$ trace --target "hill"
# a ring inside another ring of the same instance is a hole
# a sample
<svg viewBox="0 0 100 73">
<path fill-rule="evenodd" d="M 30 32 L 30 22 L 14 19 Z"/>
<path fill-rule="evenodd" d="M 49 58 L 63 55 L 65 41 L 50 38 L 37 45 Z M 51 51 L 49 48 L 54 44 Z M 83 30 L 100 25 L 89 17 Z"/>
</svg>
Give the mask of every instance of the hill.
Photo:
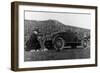
<svg viewBox="0 0 100 73">
<path fill-rule="evenodd" d="M 64 30 L 65 31 L 70 30 L 78 32 L 88 32 L 91 30 L 87 29 L 81 28 L 73 26 L 68 25 L 64 25 L 64 24 L 56 20 L 47 20 L 43 21 L 29 20 L 25 20 L 24 23 L 25 23 L 24 26 L 24 30 L 25 36 L 27 36 L 31 34 L 34 29 L 40 29 L 38 30 L 42 33 L 48 33 L 52 32 L 50 33 Z"/>
</svg>

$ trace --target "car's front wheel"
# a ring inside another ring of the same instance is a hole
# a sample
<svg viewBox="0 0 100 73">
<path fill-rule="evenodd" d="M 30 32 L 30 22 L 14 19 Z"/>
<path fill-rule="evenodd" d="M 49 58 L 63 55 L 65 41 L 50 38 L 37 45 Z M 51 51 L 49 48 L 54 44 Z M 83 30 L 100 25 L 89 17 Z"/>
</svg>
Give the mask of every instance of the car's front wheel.
<svg viewBox="0 0 100 73">
<path fill-rule="evenodd" d="M 58 51 L 62 50 L 64 47 L 64 39 L 60 37 L 56 37 L 56 39 L 54 41 L 54 48 Z"/>
</svg>

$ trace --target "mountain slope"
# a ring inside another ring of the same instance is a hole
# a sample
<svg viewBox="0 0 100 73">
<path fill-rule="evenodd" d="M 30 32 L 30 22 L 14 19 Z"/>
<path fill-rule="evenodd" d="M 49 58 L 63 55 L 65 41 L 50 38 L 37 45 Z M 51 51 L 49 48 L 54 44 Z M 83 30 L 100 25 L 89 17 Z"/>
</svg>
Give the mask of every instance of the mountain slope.
<svg viewBox="0 0 100 73">
<path fill-rule="evenodd" d="M 43 21 L 29 20 L 25 20 L 24 23 L 25 23 L 24 26 L 25 30 L 24 28 L 24 33 L 26 36 L 31 35 L 32 31 L 35 29 L 39 29 L 40 32 L 46 34 L 47 33 L 51 33 L 61 31 L 65 30 L 63 31 L 72 30 L 74 32 L 81 32 L 81 33 L 85 32 L 89 32 L 90 30 L 89 29 L 85 29 L 81 28 L 68 25 L 64 25 L 64 24 L 56 20 L 47 20 Z"/>
</svg>

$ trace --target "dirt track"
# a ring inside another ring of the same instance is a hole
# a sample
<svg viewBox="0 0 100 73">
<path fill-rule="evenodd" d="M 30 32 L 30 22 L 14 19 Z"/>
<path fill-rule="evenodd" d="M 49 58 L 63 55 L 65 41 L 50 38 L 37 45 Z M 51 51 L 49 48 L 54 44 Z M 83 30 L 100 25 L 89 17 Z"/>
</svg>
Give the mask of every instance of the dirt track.
<svg viewBox="0 0 100 73">
<path fill-rule="evenodd" d="M 90 49 L 89 48 L 85 49 L 79 48 L 75 49 L 77 48 L 73 49 L 67 49 L 67 48 L 63 50 L 59 52 L 58 52 L 54 50 L 44 51 L 32 51 L 34 52 L 30 51 L 25 51 L 24 54 L 24 61 L 37 61 L 50 60 L 57 60 L 70 59 L 79 59 L 90 58 Z"/>
</svg>

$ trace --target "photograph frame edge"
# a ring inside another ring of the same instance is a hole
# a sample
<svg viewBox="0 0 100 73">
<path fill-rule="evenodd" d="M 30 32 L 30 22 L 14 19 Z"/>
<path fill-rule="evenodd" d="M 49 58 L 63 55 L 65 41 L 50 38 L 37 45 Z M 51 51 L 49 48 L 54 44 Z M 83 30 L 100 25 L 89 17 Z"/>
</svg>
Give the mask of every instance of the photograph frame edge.
<svg viewBox="0 0 100 73">
<path fill-rule="evenodd" d="M 93 67 L 98 65 L 97 60 L 98 60 L 97 56 L 98 58 L 97 53 L 97 49 L 98 51 L 97 47 L 98 46 L 97 43 L 98 45 L 97 41 L 97 37 L 98 39 L 97 34 L 97 29 L 98 23 L 97 25 L 98 19 L 97 21 L 98 17 L 97 19 L 98 12 L 96 11 L 98 11 L 98 7 L 96 6 L 90 6 L 76 5 L 63 4 L 59 4 L 46 3 L 41 3 L 31 2 L 27 2 L 13 1 L 15 2 L 11 2 L 11 70 L 16 71 L 22 71 L 37 70 L 41 70 L 56 69 L 69 68 L 73 68 L 88 67 Z M 19 30 L 18 25 L 19 27 L 18 20 L 18 6 L 21 5 L 34 5 L 34 4 L 38 6 L 38 5 L 43 6 L 48 6 L 48 5 L 49 4 L 49 6 L 55 7 L 55 6 L 58 7 L 69 7 L 74 8 L 72 7 L 77 8 L 77 7 L 80 8 L 91 9 L 95 9 L 95 43 L 96 41 L 95 46 L 95 64 L 90 64 L 78 65 L 74 65 L 70 66 L 72 65 L 68 66 L 69 65 L 65 66 L 67 65 L 61 66 L 56 66 L 48 67 L 44 67 L 30 68 L 19 68 L 18 65 L 19 67 L 18 58 L 18 31 L 19 33 L 18 28 Z"/>
</svg>

